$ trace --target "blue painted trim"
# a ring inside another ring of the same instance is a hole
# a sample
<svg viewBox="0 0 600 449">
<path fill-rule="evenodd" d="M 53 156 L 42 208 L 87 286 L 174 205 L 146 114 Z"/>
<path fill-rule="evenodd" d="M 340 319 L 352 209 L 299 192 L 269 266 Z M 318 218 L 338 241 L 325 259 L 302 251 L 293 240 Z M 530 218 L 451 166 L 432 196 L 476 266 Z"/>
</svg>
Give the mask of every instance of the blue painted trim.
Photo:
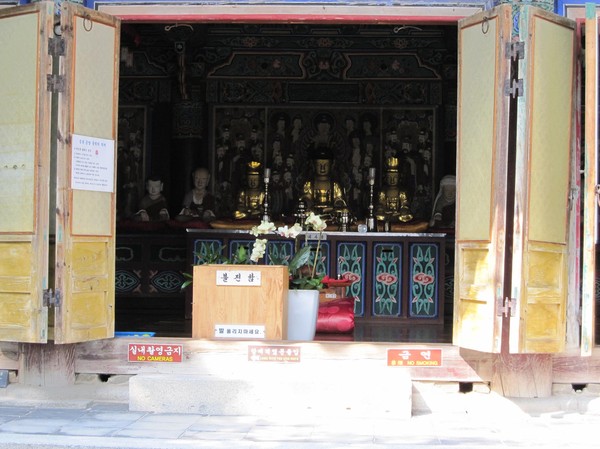
<svg viewBox="0 0 600 449">
<path fill-rule="evenodd" d="M 359 264 L 361 273 L 360 286 L 359 301 L 355 301 L 355 316 L 365 316 L 366 310 L 365 305 L 366 283 L 366 260 L 368 256 L 366 243 L 358 241 L 349 241 L 339 240 L 336 245 L 335 263 L 337 263 L 341 253 L 341 248 L 346 245 L 351 247 L 354 246 L 361 248 L 362 256 Z M 345 290 L 348 292 L 349 287 Z M 358 310 L 356 309 L 358 304 Z M 337 267 L 336 272 L 337 274 Z"/>
<path fill-rule="evenodd" d="M 404 268 L 404 243 L 399 242 L 399 243 L 382 242 L 373 244 L 372 255 L 372 263 L 373 267 L 370 275 L 372 279 L 371 298 L 371 315 L 375 317 L 401 317 L 405 309 L 405 305 L 403 302 L 403 292 L 405 281 L 405 277 L 403 272 Z M 384 247 L 389 247 L 391 246 L 398 248 L 398 262 L 397 260 L 398 278 L 397 280 L 398 288 L 396 299 L 398 306 L 398 312 L 394 315 L 375 314 L 377 279 L 377 265 L 376 258 L 379 253 L 377 249 Z"/>
<path fill-rule="evenodd" d="M 409 255 L 408 271 L 409 275 L 408 284 L 408 290 L 409 294 L 408 299 L 408 315 L 410 318 L 421 319 L 437 319 L 440 315 L 440 301 L 444 300 L 443 296 L 440 296 L 440 284 L 444 286 L 444 280 L 440 276 L 440 243 L 419 242 L 409 243 L 408 249 Z M 413 313 L 412 300 L 412 291 L 414 283 L 412 275 L 415 263 L 412 249 L 418 246 L 423 247 L 427 246 L 433 248 L 434 252 L 434 274 L 435 272 L 433 301 L 434 307 L 434 313 L 428 316 L 418 315 Z"/>
</svg>

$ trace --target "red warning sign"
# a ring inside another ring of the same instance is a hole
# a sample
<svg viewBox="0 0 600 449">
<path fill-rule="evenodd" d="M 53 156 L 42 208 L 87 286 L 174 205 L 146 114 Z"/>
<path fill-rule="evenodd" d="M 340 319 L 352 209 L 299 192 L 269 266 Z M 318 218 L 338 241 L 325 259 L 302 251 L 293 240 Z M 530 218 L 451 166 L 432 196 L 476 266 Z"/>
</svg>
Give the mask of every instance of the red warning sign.
<svg viewBox="0 0 600 449">
<path fill-rule="evenodd" d="M 426 367 L 438 367 L 442 366 L 442 349 L 412 349 L 388 349 L 387 360 L 388 366 Z"/>
</svg>

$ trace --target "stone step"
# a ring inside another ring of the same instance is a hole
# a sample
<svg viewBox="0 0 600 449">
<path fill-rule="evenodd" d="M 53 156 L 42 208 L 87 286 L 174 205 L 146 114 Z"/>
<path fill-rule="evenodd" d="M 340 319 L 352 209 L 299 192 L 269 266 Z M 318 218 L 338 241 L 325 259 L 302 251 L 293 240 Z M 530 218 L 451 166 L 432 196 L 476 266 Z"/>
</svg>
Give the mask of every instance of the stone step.
<svg viewBox="0 0 600 449">
<path fill-rule="evenodd" d="M 129 406 L 131 411 L 143 411 L 179 413 L 197 413 L 211 415 L 295 416 L 300 415 L 325 416 L 380 417 L 406 419 L 411 418 L 412 400 L 412 383 L 408 371 L 381 366 L 376 367 L 355 360 L 352 364 L 345 362 L 327 362 L 318 367 L 295 364 L 262 364 L 246 366 L 234 374 L 226 370 L 219 374 L 139 374 L 129 379 Z"/>
</svg>

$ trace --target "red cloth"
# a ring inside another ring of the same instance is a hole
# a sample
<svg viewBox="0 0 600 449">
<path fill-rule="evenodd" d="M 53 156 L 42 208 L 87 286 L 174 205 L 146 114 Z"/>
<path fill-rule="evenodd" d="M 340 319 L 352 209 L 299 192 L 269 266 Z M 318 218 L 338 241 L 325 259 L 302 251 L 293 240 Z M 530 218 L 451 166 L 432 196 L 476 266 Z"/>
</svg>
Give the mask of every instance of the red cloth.
<svg viewBox="0 0 600 449">
<path fill-rule="evenodd" d="M 316 333 L 345 333 L 353 331 L 354 327 L 354 298 L 340 298 L 320 304 L 318 314 L 316 329 Z"/>
</svg>

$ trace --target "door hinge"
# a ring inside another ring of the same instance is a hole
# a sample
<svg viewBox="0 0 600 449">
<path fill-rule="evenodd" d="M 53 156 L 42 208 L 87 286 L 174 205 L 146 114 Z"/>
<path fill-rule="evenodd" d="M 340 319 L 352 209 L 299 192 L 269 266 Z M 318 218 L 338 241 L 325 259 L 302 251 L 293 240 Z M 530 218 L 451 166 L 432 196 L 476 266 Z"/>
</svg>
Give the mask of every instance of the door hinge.
<svg viewBox="0 0 600 449">
<path fill-rule="evenodd" d="M 61 37 L 48 38 L 48 54 L 54 57 L 64 56 L 65 52 L 65 40 Z"/>
<path fill-rule="evenodd" d="M 524 41 L 518 41 L 516 42 L 512 42 L 506 43 L 505 48 L 505 58 L 515 60 L 520 59 L 524 59 Z"/>
<path fill-rule="evenodd" d="M 61 299 L 62 299 L 60 290 L 53 291 L 52 289 L 45 289 L 43 292 L 43 307 L 61 307 Z"/>
<path fill-rule="evenodd" d="M 511 317 L 515 317 L 516 302 L 518 301 L 514 298 L 510 298 L 506 297 L 507 298 L 497 298 L 497 315 L 503 315 L 506 317 L 508 317 L 509 312 Z"/>
<path fill-rule="evenodd" d="M 47 75 L 47 90 L 54 93 L 64 93 L 65 81 L 63 75 Z"/>
<path fill-rule="evenodd" d="M 506 80 L 504 87 L 504 95 L 506 96 L 519 97 L 523 96 L 523 79 L 514 79 L 512 80 Z"/>
</svg>

